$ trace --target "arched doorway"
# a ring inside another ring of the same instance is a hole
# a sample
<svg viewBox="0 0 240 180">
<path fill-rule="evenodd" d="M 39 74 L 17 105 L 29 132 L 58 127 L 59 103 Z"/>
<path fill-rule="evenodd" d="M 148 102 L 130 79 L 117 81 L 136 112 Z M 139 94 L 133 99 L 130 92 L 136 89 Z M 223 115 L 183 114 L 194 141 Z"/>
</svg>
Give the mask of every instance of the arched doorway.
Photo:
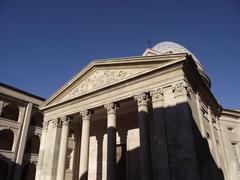
<svg viewBox="0 0 240 180">
<path fill-rule="evenodd" d="M 7 150 L 11 151 L 12 149 L 12 147 L 14 139 L 14 133 L 12 131 L 8 129 L 3 129 L 5 130 L 1 130 L 0 133 L 0 149 L 3 150 Z"/>
<path fill-rule="evenodd" d="M 43 120 L 43 116 L 42 113 L 38 112 L 34 114 L 33 114 L 31 118 L 31 125 L 33 126 L 42 127 Z"/>
<path fill-rule="evenodd" d="M 33 180 L 35 179 L 36 167 L 34 163 L 29 163 L 25 165 L 22 171 L 21 180 Z"/>
<path fill-rule="evenodd" d="M 40 143 L 40 138 L 36 135 L 34 135 L 30 138 L 29 138 L 27 146 L 27 153 L 32 153 L 37 154 L 39 153 Z"/>
</svg>

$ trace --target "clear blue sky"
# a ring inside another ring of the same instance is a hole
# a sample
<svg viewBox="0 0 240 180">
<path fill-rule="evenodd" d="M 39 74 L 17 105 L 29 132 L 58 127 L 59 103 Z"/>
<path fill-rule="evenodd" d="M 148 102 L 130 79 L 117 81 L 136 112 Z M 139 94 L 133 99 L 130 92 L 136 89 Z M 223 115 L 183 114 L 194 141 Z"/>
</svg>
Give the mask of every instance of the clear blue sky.
<svg viewBox="0 0 240 180">
<path fill-rule="evenodd" d="M 148 46 L 147 41 L 151 40 L 153 45 L 161 41 L 174 41 L 191 50 L 199 60 L 212 80 L 212 91 L 216 98 L 224 107 L 240 109 L 240 60 L 239 56 L 240 48 L 240 0 L 148 0 L 144 1 L 136 0 L 84 0 L 74 1 L 28 0 L 15 1 L 9 0 L 0 0 L 0 81 L 7 84 L 46 98 L 53 93 L 93 59 L 141 55 Z"/>
</svg>

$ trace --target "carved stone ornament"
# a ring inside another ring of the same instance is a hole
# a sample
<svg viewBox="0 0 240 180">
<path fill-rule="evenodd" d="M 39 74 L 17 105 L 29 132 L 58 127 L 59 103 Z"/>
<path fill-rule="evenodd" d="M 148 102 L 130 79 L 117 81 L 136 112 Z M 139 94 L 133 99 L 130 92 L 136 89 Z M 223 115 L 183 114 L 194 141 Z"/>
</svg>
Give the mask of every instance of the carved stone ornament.
<svg viewBox="0 0 240 180">
<path fill-rule="evenodd" d="M 42 123 L 43 129 L 47 129 L 48 127 L 49 122 L 47 121 L 45 121 Z"/>
<path fill-rule="evenodd" d="M 52 119 L 52 123 L 53 127 L 62 127 L 62 122 L 60 118 L 58 118 L 53 120 Z"/>
<path fill-rule="evenodd" d="M 67 125 L 67 127 L 72 120 L 72 118 L 70 117 L 64 116 L 60 118 L 62 122 L 62 126 L 65 125 Z"/>
<path fill-rule="evenodd" d="M 80 112 L 81 117 L 82 115 L 82 120 L 90 120 L 91 116 L 92 118 L 93 112 L 92 110 L 84 110 Z"/>
<path fill-rule="evenodd" d="M 146 93 L 141 93 L 141 94 L 134 96 L 135 101 L 137 101 L 138 105 L 139 106 L 143 106 L 141 105 L 147 106 L 149 101 L 150 101 L 149 95 Z"/>
<path fill-rule="evenodd" d="M 182 82 L 178 83 L 174 85 L 173 85 L 172 89 L 173 87 L 173 91 L 175 94 L 175 96 L 185 95 L 189 94 L 188 93 L 189 88 L 188 90 L 188 84 L 185 82 Z"/>
<path fill-rule="evenodd" d="M 142 71 L 141 69 L 137 69 L 135 70 L 99 70 L 95 72 L 88 77 L 84 80 L 75 88 L 71 91 L 70 91 L 69 95 L 65 96 L 62 100 L 69 99 L 93 90 L 96 89 L 115 83 L 133 75 L 137 73 L 139 72 L 137 71 Z"/>
<path fill-rule="evenodd" d="M 152 100 L 152 102 L 161 101 L 163 100 L 163 89 L 161 88 L 158 89 L 150 91 L 150 95 Z"/>
<path fill-rule="evenodd" d="M 107 111 L 108 114 L 115 114 L 118 109 L 119 109 L 119 105 L 116 103 L 111 103 L 104 105 L 104 107 Z"/>
</svg>

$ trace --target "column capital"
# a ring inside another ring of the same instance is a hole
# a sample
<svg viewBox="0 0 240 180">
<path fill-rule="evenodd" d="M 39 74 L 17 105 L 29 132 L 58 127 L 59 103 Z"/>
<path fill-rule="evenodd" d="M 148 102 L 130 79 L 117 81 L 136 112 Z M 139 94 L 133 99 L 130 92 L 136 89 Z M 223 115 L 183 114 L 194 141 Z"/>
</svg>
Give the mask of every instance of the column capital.
<svg viewBox="0 0 240 180">
<path fill-rule="evenodd" d="M 57 118 L 51 121 L 53 126 L 53 127 L 57 127 L 61 128 L 62 127 L 62 123 L 60 119 L 61 118 Z"/>
<path fill-rule="evenodd" d="M 82 116 L 82 120 L 90 120 L 91 116 L 92 118 L 93 112 L 92 110 L 82 110 L 84 111 L 80 111 L 80 115 Z"/>
<path fill-rule="evenodd" d="M 43 127 L 42 127 L 45 131 L 48 127 L 49 123 L 48 121 L 44 121 L 42 124 Z"/>
<path fill-rule="evenodd" d="M 67 127 L 72 120 L 72 118 L 70 117 L 64 116 L 60 118 L 61 120 L 62 126 L 67 125 Z"/>
<path fill-rule="evenodd" d="M 112 103 L 106 104 L 105 103 L 104 107 L 107 111 L 108 114 L 115 114 L 118 109 L 119 109 L 119 105 L 116 103 L 110 102 Z"/>
<path fill-rule="evenodd" d="M 163 99 L 163 94 L 164 92 L 162 88 L 158 88 L 160 89 L 152 90 L 150 91 L 150 95 L 152 102 L 162 101 Z"/>
<path fill-rule="evenodd" d="M 189 85 L 185 82 L 181 82 L 174 84 L 172 87 L 172 89 L 175 94 L 175 96 L 187 95 L 189 91 Z"/>
<path fill-rule="evenodd" d="M 140 106 L 147 106 L 149 101 L 150 101 L 149 95 L 148 94 L 144 92 L 144 93 L 139 94 L 134 96 L 135 101 L 137 101 L 139 107 Z"/>
</svg>

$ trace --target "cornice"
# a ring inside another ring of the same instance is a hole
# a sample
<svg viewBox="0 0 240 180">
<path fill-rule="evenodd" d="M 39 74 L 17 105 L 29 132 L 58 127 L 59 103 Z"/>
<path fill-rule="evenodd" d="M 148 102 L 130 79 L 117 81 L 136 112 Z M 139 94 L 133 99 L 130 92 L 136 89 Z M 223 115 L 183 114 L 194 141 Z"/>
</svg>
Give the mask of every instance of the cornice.
<svg viewBox="0 0 240 180">
<path fill-rule="evenodd" d="M 240 112 L 235 110 L 227 109 L 223 109 L 222 114 L 221 112 L 221 116 L 228 116 L 239 119 L 240 121 Z"/>
<path fill-rule="evenodd" d="M 193 90 L 196 95 L 197 92 L 199 96 L 203 102 L 204 103 L 208 106 L 209 105 L 216 115 L 219 116 L 221 115 L 222 107 L 216 99 L 211 91 L 211 90 L 206 84 L 203 79 L 201 75 L 194 64 L 195 64 L 191 58 L 189 58 L 183 67 L 187 81 L 190 83 Z"/>
</svg>

